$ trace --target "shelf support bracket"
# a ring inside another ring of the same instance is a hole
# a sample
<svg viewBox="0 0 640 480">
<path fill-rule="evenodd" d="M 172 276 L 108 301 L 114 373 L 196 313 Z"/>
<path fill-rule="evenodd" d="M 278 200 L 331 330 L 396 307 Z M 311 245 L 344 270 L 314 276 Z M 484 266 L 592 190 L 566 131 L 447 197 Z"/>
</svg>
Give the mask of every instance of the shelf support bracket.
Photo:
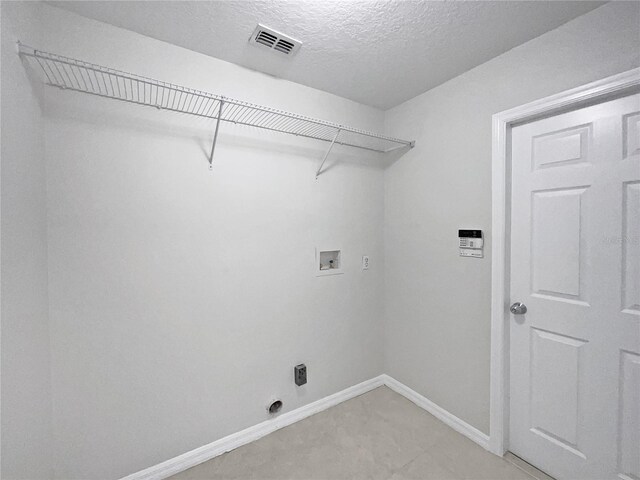
<svg viewBox="0 0 640 480">
<path fill-rule="evenodd" d="M 326 153 L 325 154 L 323 159 L 316 173 L 316 180 L 320 174 L 325 163 L 342 129 L 338 129 Z"/>
<path fill-rule="evenodd" d="M 209 158 L 209 170 L 213 170 L 213 166 L 212 163 L 216 145 L 219 129 L 222 113 L 224 105 L 224 100 L 220 100 L 220 104 L 218 114 L 212 146 Z"/>
</svg>

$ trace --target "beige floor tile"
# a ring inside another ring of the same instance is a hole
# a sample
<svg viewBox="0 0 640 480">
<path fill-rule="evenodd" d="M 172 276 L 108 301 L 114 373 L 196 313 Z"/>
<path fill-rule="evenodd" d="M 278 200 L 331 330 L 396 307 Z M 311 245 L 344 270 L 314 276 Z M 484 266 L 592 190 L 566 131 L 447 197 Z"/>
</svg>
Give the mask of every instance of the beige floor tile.
<svg viewBox="0 0 640 480">
<path fill-rule="evenodd" d="M 467 438 L 459 434 L 408 400 L 384 386 L 275 432 L 257 441 L 234 450 L 174 476 L 171 480 L 212 480 L 233 479 L 278 480 L 282 479 L 315 480 L 362 479 L 485 480 L 535 480 L 530 475 L 506 460 L 492 455 Z"/>
<path fill-rule="evenodd" d="M 426 451 L 408 464 L 394 473 L 389 480 L 458 480 L 462 478 L 450 470 Z"/>
<path fill-rule="evenodd" d="M 472 441 L 450 429 L 449 434 L 442 436 L 439 442 L 435 443 L 428 451 L 432 457 L 437 458 L 440 464 L 452 471 L 461 479 L 480 480 L 535 480 L 529 475 L 504 459 L 488 452 Z"/>
</svg>

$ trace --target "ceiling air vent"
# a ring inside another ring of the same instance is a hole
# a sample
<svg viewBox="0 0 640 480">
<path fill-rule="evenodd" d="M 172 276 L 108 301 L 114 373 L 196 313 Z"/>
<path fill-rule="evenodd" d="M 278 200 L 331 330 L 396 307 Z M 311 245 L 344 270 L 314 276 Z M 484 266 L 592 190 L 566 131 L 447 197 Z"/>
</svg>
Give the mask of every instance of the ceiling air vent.
<svg viewBox="0 0 640 480">
<path fill-rule="evenodd" d="M 250 39 L 250 43 L 260 46 L 268 48 L 271 50 L 288 55 L 293 55 L 300 47 L 302 43 L 299 41 L 274 30 L 264 26 L 265 25 L 258 24 Z"/>
</svg>

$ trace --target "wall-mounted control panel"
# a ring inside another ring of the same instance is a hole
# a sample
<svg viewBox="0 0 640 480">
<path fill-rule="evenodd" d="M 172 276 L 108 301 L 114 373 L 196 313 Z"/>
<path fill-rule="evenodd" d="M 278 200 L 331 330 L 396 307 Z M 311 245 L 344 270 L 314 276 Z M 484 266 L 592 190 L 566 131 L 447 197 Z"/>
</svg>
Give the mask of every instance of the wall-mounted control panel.
<svg viewBox="0 0 640 480">
<path fill-rule="evenodd" d="M 482 258 L 483 256 L 483 236 L 481 230 L 461 230 L 458 231 L 459 243 L 459 252 L 460 256 Z"/>
</svg>

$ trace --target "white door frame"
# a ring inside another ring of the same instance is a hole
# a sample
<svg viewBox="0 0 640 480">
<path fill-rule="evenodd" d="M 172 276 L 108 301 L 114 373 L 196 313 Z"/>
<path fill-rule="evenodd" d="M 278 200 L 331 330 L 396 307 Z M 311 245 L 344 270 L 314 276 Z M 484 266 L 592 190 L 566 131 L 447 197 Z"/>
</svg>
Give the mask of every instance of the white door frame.
<svg viewBox="0 0 640 480">
<path fill-rule="evenodd" d="M 492 154 L 492 286 L 491 321 L 490 400 L 490 433 L 489 448 L 492 453 L 502 456 L 509 449 L 509 406 L 508 402 L 509 382 L 508 371 L 509 347 L 509 306 L 510 266 L 509 262 L 510 230 L 510 176 L 511 166 L 510 143 L 511 127 L 515 124 L 580 108 L 587 105 L 601 102 L 640 91 L 640 67 L 607 78 L 493 115 Z"/>
</svg>

